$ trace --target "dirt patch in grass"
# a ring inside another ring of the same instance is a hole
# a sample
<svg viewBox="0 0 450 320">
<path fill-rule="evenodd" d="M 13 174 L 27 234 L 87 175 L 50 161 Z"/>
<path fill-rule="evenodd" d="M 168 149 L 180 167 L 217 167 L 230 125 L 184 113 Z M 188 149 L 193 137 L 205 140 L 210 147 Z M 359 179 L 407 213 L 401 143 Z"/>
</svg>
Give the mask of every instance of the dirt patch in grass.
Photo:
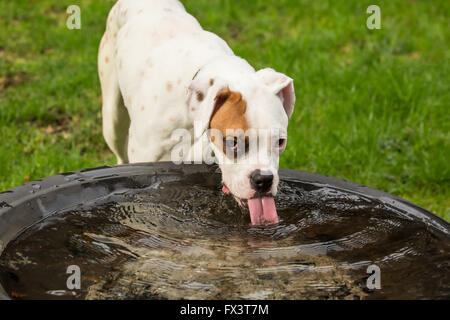
<svg viewBox="0 0 450 320">
<path fill-rule="evenodd" d="M 9 87 L 18 85 L 25 82 L 27 79 L 27 74 L 24 72 L 20 72 L 15 74 L 11 74 L 4 76 L 0 77 L 0 92 L 4 90 Z"/>
<path fill-rule="evenodd" d="M 45 123 L 39 123 L 38 126 L 41 129 L 47 134 L 61 133 L 62 132 L 67 131 L 65 132 L 70 131 L 70 122 L 71 120 L 69 116 L 66 116 L 59 118 L 52 122 L 53 123 L 49 123 L 43 124 Z"/>
</svg>

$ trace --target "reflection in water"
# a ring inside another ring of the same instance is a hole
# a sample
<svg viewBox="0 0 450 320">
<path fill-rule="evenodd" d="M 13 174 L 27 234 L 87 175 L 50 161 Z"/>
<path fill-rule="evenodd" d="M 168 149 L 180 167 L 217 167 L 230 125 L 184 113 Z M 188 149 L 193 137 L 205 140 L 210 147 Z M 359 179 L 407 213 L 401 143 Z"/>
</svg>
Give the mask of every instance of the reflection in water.
<svg viewBox="0 0 450 320">
<path fill-rule="evenodd" d="M 292 181 L 281 181 L 279 194 L 276 199 L 280 223 L 274 226 L 250 227 L 248 210 L 239 207 L 232 197 L 222 193 L 219 188 L 219 176 L 206 181 L 200 176 L 193 175 L 180 181 L 169 179 L 154 184 L 145 189 L 135 189 L 112 195 L 100 204 L 86 204 L 78 209 L 54 215 L 30 228 L 7 246 L 0 259 L 0 280 L 8 293 L 16 298 L 97 299 L 316 299 L 450 298 L 450 246 L 448 235 L 428 230 L 424 224 L 387 207 L 382 203 L 331 188 Z M 381 290 L 370 290 L 366 287 L 367 267 L 374 263 L 381 268 Z M 68 265 L 79 265 L 82 277 L 80 290 L 69 290 L 66 286 Z"/>
</svg>

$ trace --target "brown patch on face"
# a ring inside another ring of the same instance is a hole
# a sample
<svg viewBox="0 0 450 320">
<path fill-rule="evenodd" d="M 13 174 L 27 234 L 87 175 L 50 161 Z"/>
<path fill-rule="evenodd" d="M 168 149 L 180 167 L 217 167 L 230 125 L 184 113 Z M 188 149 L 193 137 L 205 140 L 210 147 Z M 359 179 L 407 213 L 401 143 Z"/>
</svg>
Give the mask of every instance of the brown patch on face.
<svg viewBox="0 0 450 320">
<path fill-rule="evenodd" d="M 108 63 L 109 62 L 109 58 L 107 55 L 105 58 L 105 63 Z"/>
<path fill-rule="evenodd" d="M 169 93 L 172 89 L 172 83 L 171 82 L 167 82 L 166 87 L 166 88 Z"/>
<path fill-rule="evenodd" d="M 214 82 L 214 79 L 211 78 L 209 82 L 209 85 L 212 86 L 213 86 Z"/>
<path fill-rule="evenodd" d="M 145 108 L 142 104 L 141 109 L 143 112 Z"/>
<path fill-rule="evenodd" d="M 247 120 L 245 115 L 246 111 L 246 101 L 242 98 L 242 94 L 239 92 L 231 91 L 227 89 L 219 91 L 215 99 L 215 108 L 210 123 L 210 128 L 219 130 L 222 134 L 223 137 L 226 137 L 226 130 L 242 130 L 246 132 L 248 128 Z M 215 143 L 218 148 L 222 149 L 225 147 L 221 141 L 216 141 L 212 139 L 213 143 Z"/>
<path fill-rule="evenodd" d="M 196 93 L 197 97 L 197 99 L 199 102 L 203 101 L 204 97 L 204 95 L 201 91 L 197 91 Z"/>
</svg>

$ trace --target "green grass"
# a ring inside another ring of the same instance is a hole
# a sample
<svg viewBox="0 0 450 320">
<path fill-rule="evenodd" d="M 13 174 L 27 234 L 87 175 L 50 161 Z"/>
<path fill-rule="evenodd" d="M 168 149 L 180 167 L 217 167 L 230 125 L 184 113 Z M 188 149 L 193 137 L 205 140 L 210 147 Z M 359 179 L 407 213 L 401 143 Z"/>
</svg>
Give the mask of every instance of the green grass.
<svg viewBox="0 0 450 320">
<path fill-rule="evenodd" d="M 296 109 L 290 124 L 288 148 L 281 160 L 281 166 L 338 177 L 380 189 L 412 201 L 450 221 L 450 148 L 449 27 L 450 5 L 449 1 L 375 0 L 303 0 L 232 0 L 185 0 L 184 4 L 205 28 L 222 36 L 237 53 L 257 68 L 272 67 L 294 78 L 297 98 Z M 97 50 L 111 1 L 16 0 L 0 2 L 0 191 L 26 182 L 61 172 L 116 163 L 101 135 L 100 92 L 96 69 Z M 69 30 L 65 27 L 66 9 L 71 3 L 81 6 L 82 30 Z M 365 9 L 371 4 L 379 4 L 382 17 L 381 30 L 367 30 Z"/>
</svg>

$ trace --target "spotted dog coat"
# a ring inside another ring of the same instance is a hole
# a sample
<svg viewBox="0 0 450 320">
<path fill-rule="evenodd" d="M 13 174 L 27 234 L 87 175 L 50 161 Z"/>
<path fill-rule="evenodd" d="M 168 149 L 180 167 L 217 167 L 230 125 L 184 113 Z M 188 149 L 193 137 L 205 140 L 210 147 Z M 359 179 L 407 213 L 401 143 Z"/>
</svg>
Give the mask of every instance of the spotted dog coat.
<svg viewBox="0 0 450 320">
<path fill-rule="evenodd" d="M 216 35 L 203 29 L 195 18 L 186 12 L 182 4 L 176 0 L 119 0 L 112 8 L 107 19 L 106 30 L 101 41 L 98 56 L 98 67 L 102 93 L 103 134 L 108 145 L 117 157 L 119 163 L 171 160 L 171 152 L 177 141 L 170 138 L 175 129 L 183 128 L 192 131 L 194 120 L 202 123 L 200 134 L 210 127 L 226 134 L 226 129 L 279 129 L 283 137 L 287 138 L 287 123 L 293 111 L 295 98 L 292 78 L 268 68 L 257 71 L 245 60 L 235 55 L 226 42 Z M 275 195 L 278 183 L 278 153 L 264 163 L 221 165 L 223 182 L 236 198 L 248 199 L 255 194 L 249 182 L 249 173 L 258 168 L 274 174 L 271 193 Z M 219 141 L 207 140 L 218 153 Z"/>
</svg>

